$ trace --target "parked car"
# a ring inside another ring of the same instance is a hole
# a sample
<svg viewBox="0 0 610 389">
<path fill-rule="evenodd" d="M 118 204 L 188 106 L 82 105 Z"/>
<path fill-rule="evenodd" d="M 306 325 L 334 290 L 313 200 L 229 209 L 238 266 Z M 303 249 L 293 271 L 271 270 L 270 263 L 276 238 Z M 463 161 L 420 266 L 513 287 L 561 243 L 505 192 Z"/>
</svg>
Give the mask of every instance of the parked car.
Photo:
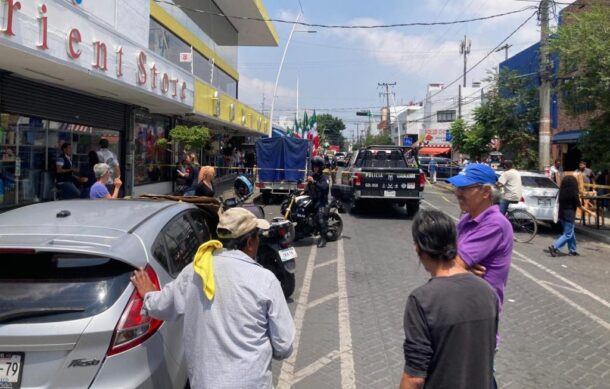
<svg viewBox="0 0 610 389">
<path fill-rule="evenodd" d="M 158 289 L 172 281 L 192 259 L 200 244 L 210 238 L 203 211 L 187 203 L 147 200 L 77 200 L 44 203 L 23 207 L 0 215 L 0 256 L 3 260 L 0 281 L 0 366 L 10 365 L 8 380 L 12 387 L 93 388 L 184 388 L 188 380 L 182 344 L 183 323 L 181 319 L 170 322 L 162 322 L 140 314 L 143 302 L 129 280 L 135 268 L 145 268 Z"/>
<path fill-rule="evenodd" d="M 337 152 L 335 155 L 337 163 L 337 166 L 345 166 L 346 154 L 347 153 L 341 152 Z"/>
<path fill-rule="evenodd" d="M 448 158 L 425 156 L 421 156 L 418 158 L 420 165 L 421 169 L 425 172 L 426 176 L 429 176 L 429 172 L 428 170 L 430 161 L 433 159 L 437 161 L 437 180 L 445 180 L 459 173 L 463 168 L 456 162 L 452 161 Z"/>
<path fill-rule="evenodd" d="M 544 221 L 553 222 L 553 212 L 559 189 L 556 183 L 542 173 L 525 171 L 519 171 L 521 177 L 522 189 L 522 198 L 519 204 L 510 207 L 509 209 L 523 207 L 529 212 L 536 217 L 537 221 Z M 502 172 L 497 172 L 498 178 Z"/>
</svg>

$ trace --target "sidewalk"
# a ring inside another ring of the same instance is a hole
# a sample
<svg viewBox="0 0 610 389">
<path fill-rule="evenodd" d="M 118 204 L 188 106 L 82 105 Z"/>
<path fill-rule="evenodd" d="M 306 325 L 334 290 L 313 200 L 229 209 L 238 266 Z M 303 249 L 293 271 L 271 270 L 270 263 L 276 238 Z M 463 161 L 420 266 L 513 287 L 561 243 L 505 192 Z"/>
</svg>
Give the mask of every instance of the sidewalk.
<svg viewBox="0 0 610 389">
<path fill-rule="evenodd" d="M 596 240 L 603 243 L 610 245 L 610 218 L 605 217 L 605 225 L 601 226 L 599 230 L 595 228 L 595 222 L 593 218 L 592 219 L 593 224 L 588 224 L 584 225 L 579 221 L 575 226 L 576 232 L 583 235 Z M 426 184 L 453 194 L 453 188 L 450 184 L 443 182 L 438 182 L 435 184 Z"/>
</svg>

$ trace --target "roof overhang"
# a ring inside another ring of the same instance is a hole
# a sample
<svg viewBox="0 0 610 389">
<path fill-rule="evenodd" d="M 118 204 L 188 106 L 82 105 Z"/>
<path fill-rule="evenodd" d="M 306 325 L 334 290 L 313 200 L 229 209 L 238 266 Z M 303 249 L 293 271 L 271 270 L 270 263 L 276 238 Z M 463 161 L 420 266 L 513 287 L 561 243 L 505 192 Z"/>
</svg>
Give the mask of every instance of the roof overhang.
<svg viewBox="0 0 610 389">
<path fill-rule="evenodd" d="M 279 46 L 279 36 L 272 22 L 268 21 L 269 17 L 265 8 L 261 0 L 244 0 L 240 1 L 230 0 L 215 0 L 215 4 L 221 9 L 222 13 L 228 16 L 231 22 L 238 32 L 238 46 Z M 201 4 L 200 0 L 174 0 L 174 3 L 187 9 L 199 9 Z M 190 18 L 203 28 L 206 19 L 204 13 L 188 12 Z M 232 18 L 229 16 L 239 16 L 241 18 Z"/>
</svg>

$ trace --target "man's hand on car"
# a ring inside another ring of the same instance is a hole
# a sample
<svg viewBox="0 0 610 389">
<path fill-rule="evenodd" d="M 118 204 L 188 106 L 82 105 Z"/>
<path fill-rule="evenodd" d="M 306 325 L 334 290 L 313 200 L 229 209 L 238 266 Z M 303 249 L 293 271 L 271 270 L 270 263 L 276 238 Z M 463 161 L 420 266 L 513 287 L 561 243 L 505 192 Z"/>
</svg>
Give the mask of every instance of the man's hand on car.
<svg viewBox="0 0 610 389">
<path fill-rule="evenodd" d="M 133 274 L 130 278 L 131 281 L 134 285 L 139 294 L 143 299 L 146 293 L 153 292 L 157 290 L 151 279 L 143 268 L 138 269 L 140 270 L 135 270 Z"/>
</svg>

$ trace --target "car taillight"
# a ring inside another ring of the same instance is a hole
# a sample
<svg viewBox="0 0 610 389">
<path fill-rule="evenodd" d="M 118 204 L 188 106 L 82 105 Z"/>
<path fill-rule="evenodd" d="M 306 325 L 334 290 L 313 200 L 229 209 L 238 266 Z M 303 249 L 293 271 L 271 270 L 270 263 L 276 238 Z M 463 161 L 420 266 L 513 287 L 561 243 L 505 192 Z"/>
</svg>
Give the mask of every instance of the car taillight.
<svg viewBox="0 0 610 389">
<path fill-rule="evenodd" d="M 114 332 L 109 350 L 108 349 L 107 356 L 112 356 L 130 349 L 141 344 L 153 335 L 160 327 L 163 322 L 148 316 L 144 316 L 140 313 L 144 305 L 144 301 L 140 296 L 136 290 L 134 290 Z M 153 269 L 148 265 L 145 269 L 157 290 L 160 290 L 160 284 L 157 276 Z"/>
<path fill-rule="evenodd" d="M 0 248 L 0 254 L 34 254 L 37 252 L 33 249 L 11 248 Z"/>
<path fill-rule="evenodd" d="M 354 186 L 361 186 L 362 184 L 362 177 L 361 173 L 355 173 L 354 176 L 353 182 Z"/>
<path fill-rule="evenodd" d="M 297 184 L 297 189 L 302 190 L 306 189 L 305 188 L 305 184 L 304 183 L 301 183 Z"/>
<path fill-rule="evenodd" d="M 265 184 L 261 182 L 256 182 L 255 185 L 255 187 L 259 189 L 263 189 L 265 188 Z"/>
<path fill-rule="evenodd" d="M 521 197 L 520 200 L 520 202 L 525 202 L 525 201 L 524 197 Z"/>
<path fill-rule="evenodd" d="M 419 184 L 422 189 L 425 186 L 426 180 L 425 174 L 423 172 L 419 174 Z"/>
</svg>

